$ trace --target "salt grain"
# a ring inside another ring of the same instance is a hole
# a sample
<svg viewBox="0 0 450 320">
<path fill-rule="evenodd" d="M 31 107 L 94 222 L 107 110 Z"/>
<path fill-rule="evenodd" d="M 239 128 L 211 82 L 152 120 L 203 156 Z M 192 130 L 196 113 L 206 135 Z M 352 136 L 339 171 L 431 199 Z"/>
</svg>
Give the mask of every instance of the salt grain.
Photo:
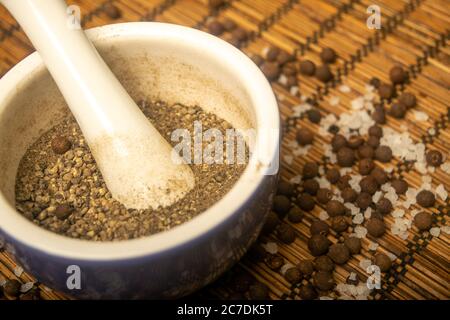
<svg viewBox="0 0 450 320">
<path fill-rule="evenodd" d="M 442 232 L 446 234 L 450 234 L 450 226 L 443 226 L 440 228 L 441 232 Z"/>
<path fill-rule="evenodd" d="M 390 252 L 386 252 L 385 254 L 389 257 L 391 261 L 395 261 L 397 258 L 398 257 L 394 254 Z"/>
<path fill-rule="evenodd" d="M 294 96 L 298 96 L 297 95 L 299 92 L 299 87 L 297 86 L 292 86 L 290 89 L 290 94 Z"/>
<path fill-rule="evenodd" d="M 357 237 L 361 239 L 361 238 L 365 238 L 367 234 L 367 229 L 364 227 L 359 225 L 357 226 L 356 226 L 354 230 L 356 237 Z"/>
<path fill-rule="evenodd" d="M 349 86 L 345 85 L 340 85 L 338 89 L 339 91 L 343 93 L 347 93 L 351 92 L 351 88 Z"/>
<path fill-rule="evenodd" d="M 298 175 L 293 177 L 288 181 L 293 184 L 299 184 L 302 180 L 302 176 L 300 175 Z"/>
<path fill-rule="evenodd" d="M 286 163 L 290 165 L 292 164 L 294 157 L 291 155 L 284 155 L 284 157 L 283 158 Z"/>
<path fill-rule="evenodd" d="M 379 246 L 379 244 L 374 242 L 370 242 L 368 248 L 368 249 L 372 251 L 376 251 Z"/>
<path fill-rule="evenodd" d="M 363 223 L 364 222 L 364 218 L 363 214 L 359 213 L 355 215 L 352 220 L 353 223 L 359 225 Z"/>
<path fill-rule="evenodd" d="M 392 216 L 398 218 L 403 217 L 405 215 L 405 211 L 403 209 L 397 208 L 392 212 Z"/>
<path fill-rule="evenodd" d="M 323 221 L 328 219 L 329 217 L 328 213 L 325 211 L 321 211 L 319 214 L 319 219 Z"/>
<path fill-rule="evenodd" d="M 23 293 L 25 293 L 32 289 L 34 285 L 34 282 L 28 282 L 23 284 L 22 284 L 20 288 L 20 292 Z"/>
<path fill-rule="evenodd" d="M 377 203 L 381 198 L 383 194 L 381 191 L 377 191 L 372 197 L 372 201 L 375 203 Z"/>
<path fill-rule="evenodd" d="M 450 174 L 450 161 L 446 161 L 448 162 L 445 162 L 440 166 L 441 170 L 442 170 L 448 174 Z"/>
<path fill-rule="evenodd" d="M 442 185 L 444 184 L 440 184 L 436 187 L 435 191 L 436 195 L 440 197 L 443 201 L 446 201 L 448 196 L 448 192 L 446 191 L 444 186 Z"/>
<path fill-rule="evenodd" d="M 288 80 L 286 76 L 283 74 L 282 73 L 278 79 L 278 82 L 283 85 L 285 85 L 283 86 L 287 85 Z"/>
<path fill-rule="evenodd" d="M 427 121 L 429 118 L 428 114 L 427 114 L 424 112 L 416 110 L 414 110 L 413 113 L 415 120 L 420 121 Z"/>
<path fill-rule="evenodd" d="M 23 273 L 23 271 L 24 271 L 22 267 L 18 266 L 16 266 L 13 271 L 16 277 L 20 277 Z"/>
<path fill-rule="evenodd" d="M 294 111 L 293 115 L 295 116 L 299 116 L 301 115 L 305 112 L 311 109 L 313 107 L 309 104 L 307 103 L 304 103 L 297 105 L 293 107 L 293 111 Z"/>
<path fill-rule="evenodd" d="M 329 103 L 332 106 L 337 106 L 340 102 L 340 98 L 337 96 L 332 96 L 331 98 L 330 96 Z"/>
<path fill-rule="evenodd" d="M 369 207 L 365 210 L 364 215 L 364 217 L 365 219 L 369 219 L 371 216 L 372 212 L 372 208 L 370 207 Z"/>
<path fill-rule="evenodd" d="M 367 259 L 364 259 L 360 261 L 359 266 L 365 271 L 366 271 L 368 267 L 372 265 L 372 264 L 371 260 Z"/>
<path fill-rule="evenodd" d="M 364 108 L 364 97 L 361 96 L 356 98 L 351 101 L 351 106 L 353 110 L 360 110 Z"/>
<path fill-rule="evenodd" d="M 434 227 L 429 230 L 429 231 L 431 235 L 435 237 L 439 237 L 440 233 L 440 231 L 441 231 L 439 227 Z"/>
<path fill-rule="evenodd" d="M 278 251 L 278 247 L 276 243 L 274 242 L 269 242 L 265 244 L 262 244 L 263 248 L 269 253 L 272 254 L 276 254 Z"/>
</svg>

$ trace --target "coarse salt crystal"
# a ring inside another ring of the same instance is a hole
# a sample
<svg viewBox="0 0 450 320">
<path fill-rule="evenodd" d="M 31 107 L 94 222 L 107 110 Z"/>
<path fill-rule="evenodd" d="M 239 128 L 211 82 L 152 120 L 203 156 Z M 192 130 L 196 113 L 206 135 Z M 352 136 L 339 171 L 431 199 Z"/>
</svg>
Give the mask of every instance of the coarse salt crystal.
<svg viewBox="0 0 450 320">
<path fill-rule="evenodd" d="M 319 219 L 323 221 L 328 219 L 329 217 L 328 213 L 325 211 L 321 211 L 319 214 Z"/>
<path fill-rule="evenodd" d="M 295 116 L 299 116 L 303 114 L 305 112 L 311 109 L 313 107 L 309 104 L 307 103 L 304 103 L 297 105 L 293 107 L 294 115 Z"/>
<path fill-rule="evenodd" d="M 444 184 L 440 184 L 436 187 L 435 192 L 443 201 L 447 201 L 446 200 L 448 196 L 448 193 L 443 185 Z"/>
<path fill-rule="evenodd" d="M 329 188 L 331 187 L 331 183 L 323 176 L 322 177 L 315 179 L 318 181 L 320 188 Z"/>
<path fill-rule="evenodd" d="M 323 300 L 335 300 L 331 297 L 327 296 L 322 296 L 318 299 Z"/>
<path fill-rule="evenodd" d="M 450 161 L 446 161 L 448 162 L 445 162 L 440 166 L 441 170 L 442 170 L 448 174 L 450 174 Z"/>
<path fill-rule="evenodd" d="M 364 217 L 365 219 L 369 219 L 371 216 L 372 212 L 372 208 L 370 207 L 369 207 L 365 210 L 364 215 Z"/>
<path fill-rule="evenodd" d="M 433 136 L 436 134 L 436 129 L 434 128 L 430 128 L 427 130 L 430 135 Z"/>
<path fill-rule="evenodd" d="M 297 86 L 292 86 L 290 89 L 290 93 L 291 95 L 296 96 L 299 92 L 299 87 Z"/>
<path fill-rule="evenodd" d="M 311 147 L 311 145 L 307 145 L 307 146 L 298 147 L 294 149 L 293 150 L 292 152 L 294 156 L 302 156 L 307 155 Z"/>
<path fill-rule="evenodd" d="M 363 109 L 364 105 L 364 97 L 361 96 L 356 98 L 351 101 L 351 106 L 353 110 L 359 110 Z"/>
<path fill-rule="evenodd" d="M 355 215 L 352 220 L 354 224 L 360 225 L 360 224 L 364 222 L 364 218 L 363 214 L 359 213 Z"/>
<path fill-rule="evenodd" d="M 292 164 L 294 157 L 291 155 L 284 155 L 284 157 L 283 158 L 286 163 L 290 165 L 291 164 Z"/>
<path fill-rule="evenodd" d="M 356 226 L 354 230 L 356 237 L 361 238 L 365 238 L 367 234 L 367 229 L 364 227 L 360 225 Z"/>
<path fill-rule="evenodd" d="M 414 116 L 415 120 L 420 121 L 427 121 L 429 117 L 428 114 L 427 114 L 424 112 L 416 110 L 414 110 Z"/>
<path fill-rule="evenodd" d="M 392 216 L 398 218 L 399 218 L 404 216 L 405 212 L 403 209 L 397 208 L 392 212 Z"/>
<path fill-rule="evenodd" d="M 23 270 L 24 271 L 22 267 L 18 266 L 16 266 L 13 271 L 14 271 L 15 276 L 19 277 L 23 274 Z"/>
<path fill-rule="evenodd" d="M 351 92 L 351 88 L 349 86 L 345 85 L 340 85 L 338 89 L 339 91 L 343 93 L 347 93 Z"/>
<path fill-rule="evenodd" d="M 431 235 L 435 237 L 439 237 L 440 233 L 440 231 L 441 231 L 439 227 L 434 227 L 429 230 L 429 231 Z"/>
<path fill-rule="evenodd" d="M 379 246 L 379 244 L 375 242 L 370 242 L 368 248 L 368 249 L 372 251 L 376 251 Z"/>
<path fill-rule="evenodd" d="M 284 276 L 287 270 L 292 269 L 290 268 L 296 267 L 293 264 L 287 263 L 283 265 L 280 269 L 280 273 Z"/>
<path fill-rule="evenodd" d="M 331 98 L 330 96 L 329 102 L 331 106 L 337 106 L 340 102 L 340 98 L 337 96 L 332 96 Z"/>
<path fill-rule="evenodd" d="M 372 265 L 372 264 L 371 260 L 367 259 L 364 259 L 360 261 L 359 266 L 365 271 L 366 271 L 368 267 Z"/>
<path fill-rule="evenodd" d="M 28 282 L 23 284 L 22 284 L 20 288 L 20 292 L 23 293 L 25 293 L 32 289 L 34 285 L 34 282 Z"/>
<path fill-rule="evenodd" d="M 382 196 L 382 192 L 381 191 L 377 191 L 372 197 L 372 201 L 375 203 L 376 203 L 380 200 Z"/>
<path fill-rule="evenodd" d="M 421 178 L 422 182 L 425 183 L 431 183 L 432 181 L 432 177 L 428 175 L 423 175 Z"/>
<path fill-rule="evenodd" d="M 271 47 L 268 46 L 264 47 L 261 51 L 262 56 L 265 57 L 266 57 L 268 52 L 269 52 L 270 48 Z"/>
<path fill-rule="evenodd" d="M 440 228 L 442 232 L 446 234 L 450 234 L 450 226 L 443 226 Z"/>
<path fill-rule="evenodd" d="M 284 94 L 281 94 L 281 93 L 277 95 L 278 100 L 280 101 L 284 101 L 285 99 L 285 98 Z"/>
<path fill-rule="evenodd" d="M 276 243 L 274 242 L 269 242 L 265 244 L 262 244 L 263 248 L 269 253 L 272 254 L 276 254 L 278 251 L 278 247 Z"/>
<path fill-rule="evenodd" d="M 288 80 L 286 76 L 283 74 L 282 73 L 278 79 L 278 82 L 283 85 L 286 85 Z"/>
</svg>

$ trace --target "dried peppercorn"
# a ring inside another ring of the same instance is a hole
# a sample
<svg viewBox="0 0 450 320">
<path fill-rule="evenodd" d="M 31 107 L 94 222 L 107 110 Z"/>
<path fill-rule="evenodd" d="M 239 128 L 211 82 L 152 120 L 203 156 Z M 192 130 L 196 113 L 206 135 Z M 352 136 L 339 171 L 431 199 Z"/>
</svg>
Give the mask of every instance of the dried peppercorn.
<svg viewBox="0 0 450 320">
<path fill-rule="evenodd" d="M 289 198 L 283 195 L 276 195 L 274 198 L 272 207 L 275 212 L 281 217 L 284 217 L 289 211 L 291 207 L 291 203 Z"/>
<path fill-rule="evenodd" d="M 303 168 L 302 174 L 304 179 L 311 179 L 317 176 L 318 174 L 319 168 L 316 162 L 306 162 Z"/>
<path fill-rule="evenodd" d="M 346 210 L 345 206 L 340 201 L 336 200 L 330 200 L 326 205 L 326 211 L 330 217 L 340 216 L 345 214 Z"/>
<path fill-rule="evenodd" d="M 415 107 L 416 103 L 416 97 L 414 94 L 407 92 L 403 92 L 398 99 L 398 101 L 405 105 L 408 109 Z"/>
<path fill-rule="evenodd" d="M 351 254 L 359 254 L 362 248 L 361 239 L 356 237 L 349 237 L 345 239 L 344 243 L 347 247 L 349 250 Z"/>
<path fill-rule="evenodd" d="M 318 192 L 317 190 L 316 198 L 319 203 L 324 204 L 328 203 L 332 198 L 333 196 L 333 194 L 331 190 L 327 188 L 319 188 Z"/>
<path fill-rule="evenodd" d="M 284 223 L 280 225 L 279 225 L 277 229 L 277 233 L 278 237 L 283 243 L 288 244 L 289 244 L 295 241 L 296 237 L 295 231 L 290 225 Z"/>
<path fill-rule="evenodd" d="M 426 212 L 419 212 L 421 213 L 417 213 L 414 217 L 414 225 L 421 231 L 429 230 L 431 228 L 433 221 L 432 215 Z"/>
<path fill-rule="evenodd" d="M 296 284 L 300 282 L 302 279 L 302 275 L 300 271 L 297 267 L 293 267 L 286 270 L 286 271 L 284 275 L 285 279 L 292 284 Z"/>
<path fill-rule="evenodd" d="M 401 119 L 405 117 L 407 110 L 406 106 L 403 104 L 399 102 L 400 103 L 393 103 L 390 108 L 389 110 L 389 114 L 393 117 L 399 119 Z"/>
<path fill-rule="evenodd" d="M 314 139 L 314 135 L 313 134 L 309 129 L 305 128 L 301 128 L 297 131 L 296 135 L 296 139 L 299 144 L 303 146 L 308 145 L 312 143 Z"/>
<path fill-rule="evenodd" d="M 346 217 L 342 216 L 331 217 L 331 226 L 334 231 L 338 233 L 341 233 L 347 230 L 348 228 L 348 223 Z"/>
<path fill-rule="evenodd" d="M 379 267 L 381 272 L 388 272 L 392 265 L 392 261 L 391 260 L 387 255 L 382 253 L 377 253 L 379 254 L 376 254 L 373 260 L 374 264 L 378 266 Z"/>
<path fill-rule="evenodd" d="M 378 91 L 380 98 L 385 99 L 391 99 L 394 95 L 394 91 L 395 93 L 394 87 L 391 85 L 382 83 L 378 88 Z"/>
<path fill-rule="evenodd" d="M 388 146 L 380 145 L 375 151 L 375 158 L 379 161 L 385 163 L 390 162 L 392 159 L 392 151 L 390 147 Z"/>
<path fill-rule="evenodd" d="M 295 190 L 294 186 L 290 183 L 285 181 L 280 181 L 278 184 L 277 193 L 281 195 L 283 195 L 287 197 L 290 197 L 294 195 Z"/>
<path fill-rule="evenodd" d="M 347 147 L 342 147 L 337 153 L 337 163 L 342 167 L 349 167 L 353 166 L 354 163 L 356 158 L 355 157 L 355 152 L 351 149 Z"/>
<path fill-rule="evenodd" d="M 306 193 L 301 193 L 297 199 L 297 203 L 299 207 L 303 210 L 308 212 L 314 209 L 315 205 L 315 203 L 314 198 L 310 195 Z"/>
<path fill-rule="evenodd" d="M 314 261 L 314 268 L 318 271 L 322 271 L 331 272 L 334 270 L 335 266 L 333 260 L 326 255 L 322 255 L 324 256 L 317 257 Z"/>
<path fill-rule="evenodd" d="M 380 237 L 385 233 L 386 229 L 385 223 L 380 219 L 374 218 L 370 218 L 368 222 L 366 227 L 369 234 L 376 238 Z"/>
<path fill-rule="evenodd" d="M 302 221 L 304 214 L 300 209 L 296 207 L 292 207 L 289 212 L 288 215 L 288 220 L 293 223 L 298 223 Z"/>
<path fill-rule="evenodd" d="M 249 295 L 252 300 L 267 300 L 269 297 L 269 288 L 264 284 L 258 282 L 250 286 L 249 291 Z"/>
<path fill-rule="evenodd" d="M 390 200 L 384 197 L 380 199 L 379 200 L 376 205 L 376 208 L 377 212 L 383 215 L 385 215 L 389 214 L 393 210 L 393 206 Z"/>
<path fill-rule="evenodd" d="M 340 177 L 340 173 L 338 169 L 334 168 L 330 168 L 326 173 L 326 177 L 329 182 L 333 184 L 335 184 L 339 181 Z"/>
<path fill-rule="evenodd" d="M 318 294 L 317 292 L 312 285 L 308 284 L 304 285 L 302 285 L 299 290 L 299 296 L 300 296 L 302 300 L 313 300 L 317 298 Z"/>
<path fill-rule="evenodd" d="M 426 158 L 427 164 L 434 167 L 438 167 L 442 164 L 443 160 L 443 157 L 441 152 L 437 150 L 428 150 L 426 154 Z"/>
<path fill-rule="evenodd" d="M 307 277 L 312 275 L 314 271 L 314 269 L 313 262 L 310 260 L 303 260 L 299 262 L 297 266 L 303 275 Z"/>
<path fill-rule="evenodd" d="M 406 181 L 404 179 L 398 178 L 400 179 L 395 179 L 391 181 L 391 185 L 395 190 L 398 195 L 400 195 L 405 194 L 408 189 L 408 185 Z"/>
<path fill-rule="evenodd" d="M 367 209 L 372 203 L 372 196 L 369 194 L 365 192 L 361 192 L 358 196 L 356 200 L 356 206 L 363 210 Z"/>
<path fill-rule="evenodd" d="M 432 207 L 435 203 L 435 197 L 433 193 L 431 191 L 427 190 L 421 190 L 416 196 L 416 200 L 418 204 L 425 208 Z"/>
<path fill-rule="evenodd" d="M 318 79 L 323 82 L 327 82 L 331 81 L 334 77 L 334 76 L 330 69 L 327 65 L 322 65 L 318 67 L 316 67 L 315 71 L 315 75 L 317 78 Z"/>
<path fill-rule="evenodd" d="M 329 231 L 329 227 L 328 224 L 321 220 L 315 220 L 311 223 L 310 230 L 310 234 L 313 235 L 319 234 L 323 235 L 327 235 Z"/>
<path fill-rule="evenodd" d="M 313 276 L 313 280 L 315 287 L 322 291 L 327 291 L 333 289 L 335 285 L 335 282 L 331 273 L 323 271 L 317 271 Z"/>
<path fill-rule="evenodd" d="M 341 243 L 338 243 L 331 245 L 329 249 L 328 256 L 337 264 L 343 264 L 347 262 L 350 258 L 350 253 L 349 249 L 343 244 Z"/>
<path fill-rule="evenodd" d="M 370 136 L 374 136 L 380 138 L 383 136 L 383 131 L 382 127 L 379 126 L 375 124 L 376 125 L 373 125 L 369 128 L 368 133 Z"/>
<path fill-rule="evenodd" d="M 355 201 L 356 201 L 358 195 L 356 191 L 352 188 L 350 187 L 346 187 L 348 188 L 344 188 L 341 192 L 341 197 L 343 198 L 344 202 L 348 202 L 352 203 Z"/>
<path fill-rule="evenodd" d="M 319 256 L 327 253 L 330 245 L 330 241 L 323 235 L 319 234 L 316 234 L 311 237 L 308 241 L 308 248 L 312 255 L 315 256 Z"/>
<path fill-rule="evenodd" d="M 303 191 L 313 196 L 317 194 L 319 187 L 320 187 L 318 182 L 314 179 L 306 179 L 303 183 Z"/>
<path fill-rule="evenodd" d="M 336 56 L 337 58 L 336 52 L 331 48 L 327 47 L 321 50 L 320 56 L 321 60 L 325 63 L 334 63 L 336 60 Z"/>
<path fill-rule="evenodd" d="M 378 182 L 371 176 L 367 176 L 363 178 L 362 178 L 359 184 L 361 188 L 361 191 L 369 194 L 372 195 L 378 190 L 379 186 Z"/>
<path fill-rule="evenodd" d="M 386 183 L 389 179 L 388 175 L 387 174 L 383 169 L 379 167 L 375 167 L 372 171 L 370 175 L 374 178 L 379 185 L 382 185 Z"/>
<path fill-rule="evenodd" d="M 368 175 L 371 173 L 375 166 L 373 160 L 369 158 L 363 158 L 365 159 L 361 159 L 358 165 L 360 175 Z"/>
<path fill-rule="evenodd" d="M 332 139 L 331 143 L 332 149 L 335 152 L 339 151 L 342 148 L 347 146 L 347 140 L 344 136 L 340 134 L 336 134 Z"/>
<path fill-rule="evenodd" d="M 373 147 L 368 144 L 364 144 L 358 148 L 358 155 L 360 159 L 372 159 L 374 156 L 374 152 L 375 154 Z"/>
<path fill-rule="evenodd" d="M 408 78 L 408 74 L 402 67 L 398 66 L 393 66 L 395 67 L 392 67 L 389 73 L 390 78 L 392 83 L 395 84 L 400 84 L 404 83 L 407 79 Z"/>
<path fill-rule="evenodd" d="M 316 65 L 311 61 L 309 60 L 304 60 L 300 62 L 300 73 L 304 75 L 311 76 L 315 74 Z"/>
</svg>

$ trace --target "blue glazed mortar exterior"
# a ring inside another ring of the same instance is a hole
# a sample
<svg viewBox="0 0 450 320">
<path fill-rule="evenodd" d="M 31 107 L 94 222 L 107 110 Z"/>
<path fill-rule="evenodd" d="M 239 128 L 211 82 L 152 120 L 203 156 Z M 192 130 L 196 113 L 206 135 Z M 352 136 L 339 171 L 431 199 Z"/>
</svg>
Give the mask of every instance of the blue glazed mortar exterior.
<svg viewBox="0 0 450 320">
<path fill-rule="evenodd" d="M 165 251 L 132 259 L 99 261 L 69 259 L 48 254 L 25 245 L 18 239 L 13 238 L 0 229 L 0 235 L 5 244 L 6 249 L 21 266 L 36 277 L 41 282 L 57 290 L 76 298 L 87 299 L 134 299 L 175 298 L 187 295 L 213 281 L 240 259 L 246 251 L 257 238 L 267 215 L 270 210 L 278 175 L 265 176 L 258 188 L 246 202 L 225 221 L 201 236 L 191 241 Z M 69 290 L 66 283 L 70 275 L 66 272 L 69 265 L 78 265 L 81 270 L 81 289 Z"/>
</svg>

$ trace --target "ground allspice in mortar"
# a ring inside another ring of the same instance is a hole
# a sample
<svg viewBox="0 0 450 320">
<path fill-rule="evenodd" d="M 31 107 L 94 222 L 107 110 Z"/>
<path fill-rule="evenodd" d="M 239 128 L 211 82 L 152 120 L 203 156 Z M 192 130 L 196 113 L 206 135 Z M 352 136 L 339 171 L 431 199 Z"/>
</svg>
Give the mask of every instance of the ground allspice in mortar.
<svg viewBox="0 0 450 320">
<path fill-rule="evenodd" d="M 76 121 L 69 114 L 63 121 L 47 131 L 27 150 L 20 163 L 16 181 L 16 208 L 27 218 L 43 228 L 69 237 L 100 241 L 125 240 L 149 235 L 166 230 L 189 220 L 207 209 L 223 197 L 233 186 L 245 168 L 248 154 L 246 149 L 246 160 L 243 164 L 236 163 L 230 164 L 225 160 L 220 163 L 190 165 L 195 177 L 195 187 L 186 196 L 170 206 L 164 208 L 140 210 L 129 209 L 113 199 L 106 185 Z M 159 132 L 173 145 L 180 143 L 170 141 L 171 134 L 176 129 L 187 129 L 193 138 L 194 121 L 200 121 L 204 131 L 213 128 L 220 130 L 225 138 L 227 129 L 233 129 L 229 123 L 213 114 L 207 113 L 198 107 L 189 107 L 177 104 L 171 106 L 162 102 L 141 102 L 140 107 Z M 210 142 L 203 141 L 202 151 Z M 191 142 L 191 152 L 195 146 Z"/>
</svg>

